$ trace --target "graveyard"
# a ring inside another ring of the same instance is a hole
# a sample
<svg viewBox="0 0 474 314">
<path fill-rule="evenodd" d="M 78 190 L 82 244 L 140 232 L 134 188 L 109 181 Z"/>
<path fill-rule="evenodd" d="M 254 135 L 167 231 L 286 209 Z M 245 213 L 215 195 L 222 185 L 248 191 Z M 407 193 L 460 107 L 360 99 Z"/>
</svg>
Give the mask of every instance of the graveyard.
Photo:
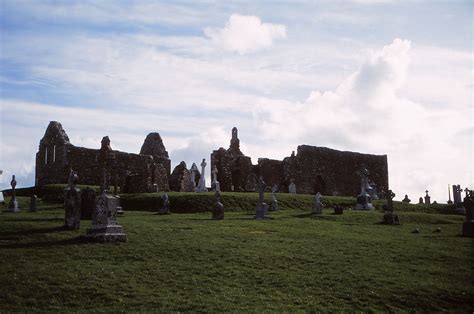
<svg viewBox="0 0 474 314">
<path fill-rule="evenodd" d="M 281 312 L 354 310 L 375 311 L 468 311 L 474 307 L 474 271 L 472 261 L 472 238 L 460 237 L 464 216 L 451 211 L 448 205 L 409 204 L 394 201 L 394 208 L 400 217 L 401 225 L 381 225 L 383 200 L 372 201 L 376 209 L 365 211 L 348 210 L 357 202 L 353 197 L 321 197 L 325 206 L 319 215 L 311 214 L 312 195 L 277 193 L 279 210 L 271 213 L 272 219 L 254 220 L 257 193 L 241 193 L 223 192 L 221 198 L 226 210 L 224 220 L 212 220 L 210 209 L 215 200 L 213 193 L 187 193 L 169 192 L 171 215 L 157 215 L 156 200 L 160 200 L 163 193 L 151 193 L 123 195 L 122 204 L 126 214 L 117 218 L 127 235 L 127 243 L 107 244 L 91 243 L 83 240 L 91 220 L 81 220 L 79 230 L 64 230 L 64 209 L 62 203 L 39 200 L 35 212 L 29 212 L 29 197 L 17 196 L 20 213 L 0 213 L 1 309 L 6 312 L 92 311 L 120 312 L 131 310 L 170 312 L 275 311 Z M 346 208 L 342 215 L 335 215 L 332 207 L 338 203 Z M 271 201 L 267 192 L 264 200 Z"/>
</svg>

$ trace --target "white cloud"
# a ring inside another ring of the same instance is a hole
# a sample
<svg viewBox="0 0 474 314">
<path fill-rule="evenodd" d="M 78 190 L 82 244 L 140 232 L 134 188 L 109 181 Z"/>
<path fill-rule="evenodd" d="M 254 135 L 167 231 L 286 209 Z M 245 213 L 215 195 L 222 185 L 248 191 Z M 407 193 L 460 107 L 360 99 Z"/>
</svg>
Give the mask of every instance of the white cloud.
<svg viewBox="0 0 474 314">
<path fill-rule="evenodd" d="M 244 54 L 253 52 L 270 47 L 275 39 L 286 38 L 286 27 L 283 25 L 268 23 L 262 23 L 259 17 L 255 16 L 247 16 L 236 14 L 232 14 L 229 19 L 224 28 L 205 28 L 204 33 L 217 45 L 222 47 L 227 50 L 237 52 L 240 54 Z"/>
</svg>

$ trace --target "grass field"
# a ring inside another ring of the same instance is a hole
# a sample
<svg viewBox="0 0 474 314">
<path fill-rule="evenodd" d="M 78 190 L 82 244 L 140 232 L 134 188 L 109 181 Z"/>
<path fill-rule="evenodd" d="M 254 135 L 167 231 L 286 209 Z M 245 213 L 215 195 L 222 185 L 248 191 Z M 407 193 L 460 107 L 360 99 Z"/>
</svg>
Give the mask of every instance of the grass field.
<svg viewBox="0 0 474 314">
<path fill-rule="evenodd" d="M 224 221 L 211 221 L 210 212 L 161 216 L 149 211 L 128 211 L 119 220 L 127 234 L 128 242 L 121 244 L 87 244 L 81 240 L 91 222 L 84 220 L 80 231 L 62 231 L 64 214 L 60 204 L 40 203 L 40 212 L 27 213 L 27 198 L 20 198 L 20 205 L 24 210 L 19 213 L 0 213 L 0 312 L 36 312 L 102 311 L 109 312 L 140 311 L 181 312 L 221 312 L 226 311 L 257 312 L 350 311 L 451 311 L 472 312 L 474 308 L 474 239 L 459 237 L 464 216 L 421 212 L 427 209 L 413 204 L 399 212 L 402 226 L 379 225 L 383 214 L 377 211 L 361 212 L 347 211 L 342 215 L 332 215 L 329 209 L 319 216 L 309 215 L 309 208 L 286 208 L 273 214 L 274 220 L 253 221 L 254 209 L 227 211 Z M 421 229 L 419 234 L 410 233 L 415 228 Z M 442 233 L 432 232 L 441 227 Z"/>
</svg>

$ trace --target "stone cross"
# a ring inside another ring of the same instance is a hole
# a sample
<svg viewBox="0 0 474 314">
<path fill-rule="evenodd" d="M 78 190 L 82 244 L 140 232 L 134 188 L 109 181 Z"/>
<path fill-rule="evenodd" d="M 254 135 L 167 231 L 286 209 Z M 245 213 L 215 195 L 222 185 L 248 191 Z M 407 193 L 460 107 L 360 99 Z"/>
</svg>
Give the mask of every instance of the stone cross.
<svg viewBox="0 0 474 314">
<path fill-rule="evenodd" d="M 214 165 L 214 167 L 212 171 L 213 177 L 213 183 L 217 182 L 217 178 L 218 170 L 216 165 Z"/>
<path fill-rule="evenodd" d="M 425 198 L 425 204 L 429 204 L 431 203 L 430 200 L 430 196 L 428 194 L 429 191 L 428 190 L 424 191 L 426 192 L 426 194 L 424 198 Z"/>
<path fill-rule="evenodd" d="M 315 196 L 313 207 L 313 213 L 316 214 L 321 214 L 322 212 L 322 208 L 323 204 L 321 202 L 321 196 L 322 196 L 320 192 L 317 192 Z"/>
<path fill-rule="evenodd" d="M 368 176 L 370 173 L 367 168 L 363 166 L 357 173 L 361 178 L 361 191 L 360 195 L 365 195 L 370 193 L 368 193 L 371 189 L 371 188 L 368 181 Z"/>
<path fill-rule="evenodd" d="M 470 190 L 466 187 L 464 190 L 465 194 L 465 197 L 468 198 L 470 194 L 469 195 Z"/>
<path fill-rule="evenodd" d="M 389 189 L 387 192 L 386 198 L 387 204 L 387 211 L 389 212 L 393 212 L 393 199 L 396 195 L 393 191 Z"/>
<path fill-rule="evenodd" d="M 277 211 L 278 209 L 278 202 L 275 194 L 278 189 L 277 185 L 275 184 L 272 188 L 271 192 L 272 190 L 271 210 L 273 211 Z"/>
<path fill-rule="evenodd" d="M 258 180 L 257 186 L 257 190 L 259 193 L 259 204 L 265 203 L 264 202 L 264 192 L 266 185 L 266 184 L 263 179 L 263 176 L 260 176 Z"/>
<path fill-rule="evenodd" d="M 205 168 L 207 164 L 204 158 L 203 159 L 201 163 L 201 174 L 197 190 L 199 192 L 203 192 L 207 191 L 205 184 Z"/>
<path fill-rule="evenodd" d="M 16 188 L 17 182 L 15 178 L 15 175 L 12 175 L 12 179 L 10 183 L 12 188 L 12 199 L 15 199 L 16 201 Z"/>
<path fill-rule="evenodd" d="M 102 192 L 106 192 L 108 189 L 110 184 L 109 175 L 110 168 L 112 164 L 115 159 L 115 155 L 110 145 L 110 140 L 108 136 L 104 136 L 101 142 L 101 147 L 99 151 L 98 161 L 101 163 L 102 167 L 103 176 L 101 188 Z"/>
<path fill-rule="evenodd" d="M 195 163 L 193 163 L 190 169 L 191 175 L 191 181 L 193 185 L 193 187 L 196 187 L 196 173 L 200 172 L 199 171 Z"/>
<path fill-rule="evenodd" d="M 75 189 L 76 187 L 76 182 L 78 179 L 77 173 L 71 168 L 68 180 L 68 189 Z"/>
</svg>

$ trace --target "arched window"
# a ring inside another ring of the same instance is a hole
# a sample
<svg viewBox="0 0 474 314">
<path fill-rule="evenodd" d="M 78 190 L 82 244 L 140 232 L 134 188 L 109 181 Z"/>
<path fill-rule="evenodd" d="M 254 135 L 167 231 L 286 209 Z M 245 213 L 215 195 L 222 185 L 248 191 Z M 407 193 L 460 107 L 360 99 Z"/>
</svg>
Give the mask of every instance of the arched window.
<svg viewBox="0 0 474 314">
<path fill-rule="evenodd" d="M 44 162 L 46 166 L 48 162 L 48 149 L 49 148 L 45 147 L 45 155 Z"/>
<path fill-rule="evenodd" d="M 53 164 L 55 162 L 56 158 L 56 145 L 54 145 L 53 148 Z"/>
</svg>

